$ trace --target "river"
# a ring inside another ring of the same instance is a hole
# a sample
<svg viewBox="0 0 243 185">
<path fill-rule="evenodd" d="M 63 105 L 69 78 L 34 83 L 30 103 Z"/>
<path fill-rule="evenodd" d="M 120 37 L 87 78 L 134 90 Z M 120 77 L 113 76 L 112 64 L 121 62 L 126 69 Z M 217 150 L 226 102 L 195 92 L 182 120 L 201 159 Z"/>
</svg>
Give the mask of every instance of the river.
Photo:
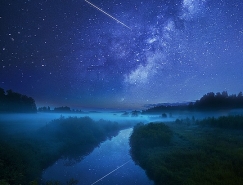
<svg viewBox="0 0 243 185">
<path fill-rule="evenodd" d="M 129 137 L 132 131 L 132 128 L 123 130 L 115 137 L 110 140 L 106 140 L 89 155 L 79 162 L 73 163 L 68 160 L 63 159 L 59 159 L 56 163 L 51 166 L 43 171 L 42 182 L 49 180 L 58 180 L 62 182 L 65 182 L 72 178 L 79 180 L 79 185 L 90 185 L 94 184 L 101 185 L 110 185 L 108 184 L 117 185 L 132 185 L 136 184 L 141 185 L 152 185 L 153 181 L 149 180 L 145 173 L 145 171 L 135 164 L 131 157 L 129 153 L 130 146 L 129 145 Z"/>
</svg>

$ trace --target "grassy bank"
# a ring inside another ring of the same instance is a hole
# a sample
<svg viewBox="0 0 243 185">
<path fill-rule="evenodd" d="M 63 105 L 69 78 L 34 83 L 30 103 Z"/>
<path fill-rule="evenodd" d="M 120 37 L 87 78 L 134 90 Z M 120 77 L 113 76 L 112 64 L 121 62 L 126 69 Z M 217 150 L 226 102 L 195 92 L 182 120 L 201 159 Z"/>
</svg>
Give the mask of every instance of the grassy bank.
<svg viewBox="0 0 243 185">
<path fill-rule="evenodd" d="M 157 123 L 157 126 L 151 129 L 151 124 L 139 126 L 134 131 L 130 138 L 131 152 L 133 158 L 141 167 L 145 169 L 148 176 L 157 184 L 173 185 L 178 184 L 188 184 L 192 185 L 205 184 L 216 185 L 243 184 L 243 141 L 242 130 L 239 130 L 239 120 L 243 120 L 242 117 L 236 116 L 238 117 L 225 117 L 216 119 L 212 122 L 211 118 L 199 121 L 191 120 L 177 120 L 176 122 L 166 125 L 162 123 Z M 159 138 L 162 140 L 159 145 L 154 145 L 153 142 L 157 143 L 158 138 L 157 136 L 162 134 L 165 136 Z M 221 122 L 221 120 L 228 120 L 229 126 L 225 126 L 226 122 Z M 163 128 L 159 130 L 157 127 Z"/>
<path fill-rule="evenodd" d="M 23 133 L 19 132 L 13 133 L 7 133 L 4 129 L 8 123 L 0 123 L 1 130 L 0 137 L 0 184 L 9 184 L 13 185 L 26 184 L 37 184 L 41 175 L 43 169 L 44 169 L 61 157 L 62 157 L 78 161 L 82 160 L 83 156 L 88 154 L 103 141 L 118 134 L 119 130 L 126 128 L 130 125 L 120 124 L 115 122 L 105 121 L 106 120 L 95 121 L 88 117 L 79 118 L 75 117 L 66 118 L 62 117 L 59 119 L 53 120 L 48 124 L 34 132 L 28 133 Z"/>
</svg>

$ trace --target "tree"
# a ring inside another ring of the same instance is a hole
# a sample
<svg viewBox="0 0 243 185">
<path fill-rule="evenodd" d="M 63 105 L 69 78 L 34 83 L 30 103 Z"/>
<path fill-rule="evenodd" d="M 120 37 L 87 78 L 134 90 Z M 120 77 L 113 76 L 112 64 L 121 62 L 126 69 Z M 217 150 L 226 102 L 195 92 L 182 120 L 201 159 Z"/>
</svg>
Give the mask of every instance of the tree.
<svg viewBox="0 0 243 185">
<path fill-rule="evenodd" d="M 226 98 L 228 97 L 228 95 L 227 91 L 223 91 L 222 94 L 223 97 Z"/>
<path fill-rule="evenodd" d="M 5 96 L 5 92 L 3 88 L 0 88 L 0 98 L 4 97 Z"/>
<path fill-rule="evenodd" d="M 5 93 L 4 89 L 0 88 L 0 111 L 3 111 L 5 106 Z"/>
<path fill-rule="evenodd" d="M 64 106 L 66 107 L 61 106 L 63 107 L 58 107 L 54 108 L 54 111 L 59 112 L 70 112 L 71 111 L 70 107 Z"/>
<path fill-rule="evenodd" d="M 25 95 L 23 95 L 19 93 L 14 92 L 11 90 L 7 90 L 6 92 L 6 96 L 4 91 L 1 87 L 0 89 L 0 111 L 5 112 L 36 112 L 37 110 L 36 106 L 35 101 L 34 99 Z"/>
<path fill-rule="evenodd" d="M 237 97 L 238 98 L 242 98 L 243 96 L 242 92 L 240 92 Z"/>
</svg>

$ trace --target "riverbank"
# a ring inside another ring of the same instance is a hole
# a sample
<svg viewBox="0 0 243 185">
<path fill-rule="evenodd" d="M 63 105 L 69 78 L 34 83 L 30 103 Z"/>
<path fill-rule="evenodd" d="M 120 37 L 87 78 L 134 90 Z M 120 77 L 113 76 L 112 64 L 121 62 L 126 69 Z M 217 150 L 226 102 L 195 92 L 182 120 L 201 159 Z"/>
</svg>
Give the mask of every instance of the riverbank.
<svg viewBox="0 0 243 185">
<path fill-rule="evenodd" d="M 51 179 L 55 180 L 59 179 L 62 183 L 66 181 L 72 177 L 75 179 L 79 180 L 79 185 L 96 184 L 95 182 L 100 185 L 116 184 L 117 185 L 132 185 L 136 184 L 143 185 L 154 185 L 153 181 L 149 180 L 145 173 L 145 171 L 135 164 L 131 158 L 130 153 L 129 138 L 133 128 L 129 128 L 120 131 L 118 135 L 100 144 L 100 146 L 96 148 L 87 156 L 80 161 L 74 161 L 66 159 L 61 159 L 57 160 L 54 164 L 43 171 L 42 177 L 42 181 L 45 182 Z"/>
<path fill-rule="evenodd" d="M 80 117 L 82 118 L 72 117 L 67 118 L 62 117 L 54 120 L 42 127 L 32 132 L 9 132 L 8 122 L 1 122 L 0 151 L 1 166 L 0 175 L 1 183 L 14 185 L 21 184 L 28 184 L 31 182 L 39 182 L 42 170 L 48 167 L 61 157 L 68 158 L 75 160 L 79 160 L 84 156 L 88 154 L 103 141 L 118 134 L 118 131 L 132 126 L 129 124 L 119 124 L 115 122 L 107 121 L 103 120 L 95 121 L 88 117 Z M 19 123 L 14 122 L 15 125 Z"/>
<path fill-rule="evenodd" d="M 134 160 L 138 164 L 144 169 L 149 177 L 154 180 L 155 184 L 175 185 L 180 184 L 184 185 L 188 184 L 195 185 L 201 184 L 222 185 L 238 185 L 243 184 L 243 149 L 243 141 L 242 130 L 238 130 L 239 124 L 229 123 L 230 127 L 225 127 L 225 123 L 218 124 L 218 121 L 231 119 L 230 117 L 224 119 L 220 118 L 216 119 L 215 122 L 211 122 L 211 119 L 206 119 L 199 121 L 192 119 L 178 120 L 165 125 L 164 123 L 154 123 L 154 126 L 150 130 L 151 124 L 138 126 L 134 131 L 131 137 L 130 142 L 132 150 L 132 156 Z M 168 135 L 163 134 L 164 138 L 160 139 L 160 143 L 155 142 L 163 131 Z M 232 122 L 236 119 L 239 120 L 239 116 L 232 118 Z M 236 129 L 232 128 L 233 124 L 238 127 Z M 243 117 L 241 117 L 241 123 L 243 124 Z M 210 123 L 205 123 L 210 121 Z"/>
</svg>

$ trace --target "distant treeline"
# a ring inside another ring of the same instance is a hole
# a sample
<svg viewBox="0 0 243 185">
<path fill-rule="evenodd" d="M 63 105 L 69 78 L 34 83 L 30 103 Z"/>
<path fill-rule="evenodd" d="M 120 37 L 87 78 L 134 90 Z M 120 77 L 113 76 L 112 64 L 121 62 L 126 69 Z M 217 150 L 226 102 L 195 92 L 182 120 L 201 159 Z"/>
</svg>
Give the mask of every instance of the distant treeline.
<svg viewBox="0 0 243 185">
<path fill-rule="evenodd" d="M 164 111 L 168 111 L 185 110 L 189 110 L 194 111 L 192 110 L 198 111 L 217 110 L 228 109 L 232 109 L 243 108 L 243 95 L 241 91 L 237 96 L 236 94 L 228 95 L 227 91 L 223 91 L 222 93 L 219 92 L 215 94 L 216 93 L 211 92 L 204 95 L 201 99 L 196 101 L 197 102 L 191 102 L 187 105 L 183 104 L 184 105 L 175 105 L 177 106 L 169 105 L 164 105 L 156 106 L 152 108 L 150 108 L 142 112 L 143 114 L 156 113 L 160 113 Z"/>
<path fill-rule="evenodd" d="M 48 105 L 47 107 L 45 106 L 43 107 L 39 107 L 38 110 L 40 112 L 71 112 L 71 108 L 67 106 L 57 107 L 55 107 L 52 111 Z"/>
<path fill-rule="evenodd" d="M 14 113 L 18 112 L 22 113 L 25 112 L 29 113 L 33 113 L 37 112 L 37 108 L 34 99 L 25 95 L 23 95 L 19 93 L 13 92 L 12 90 L 8 90 L 7 89 L 6 94 L 4 89 L 0 88 L 0 112 L 14 112 Z"/>
</svg>

